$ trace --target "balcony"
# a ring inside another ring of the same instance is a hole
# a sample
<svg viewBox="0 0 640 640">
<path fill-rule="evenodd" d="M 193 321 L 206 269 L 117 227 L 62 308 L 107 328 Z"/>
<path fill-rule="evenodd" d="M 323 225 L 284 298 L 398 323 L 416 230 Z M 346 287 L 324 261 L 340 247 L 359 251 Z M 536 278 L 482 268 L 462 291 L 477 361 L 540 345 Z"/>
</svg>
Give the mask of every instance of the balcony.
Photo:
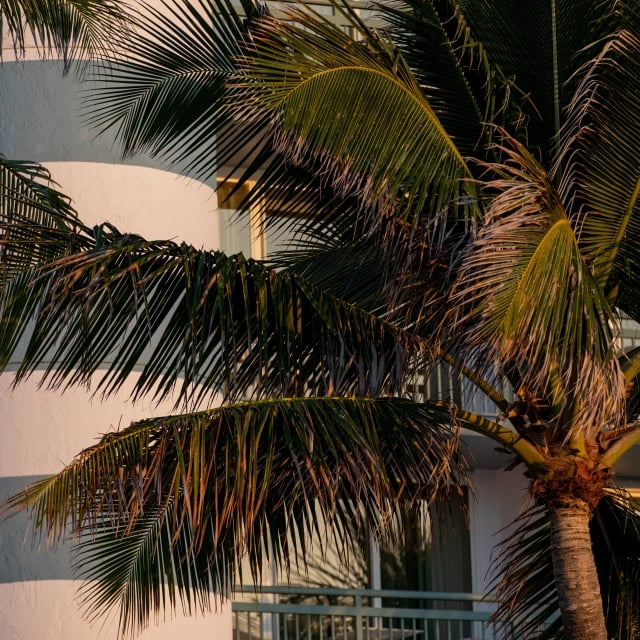
<svg viewBox="0 0 640 640">
<path fill-rule="evenodd" d="M 239 587 L 232 605 L 234 630 L 233 640 L 506 640 L 517 637 L 524 640 L 513 632 L 509 623 L 496 623 L 489 621 L 496 602 L 475 594 L 385 590 L 324 588 L 289 586 L 262 587 L 258 594 L 253 587 Z"/>
</svg>

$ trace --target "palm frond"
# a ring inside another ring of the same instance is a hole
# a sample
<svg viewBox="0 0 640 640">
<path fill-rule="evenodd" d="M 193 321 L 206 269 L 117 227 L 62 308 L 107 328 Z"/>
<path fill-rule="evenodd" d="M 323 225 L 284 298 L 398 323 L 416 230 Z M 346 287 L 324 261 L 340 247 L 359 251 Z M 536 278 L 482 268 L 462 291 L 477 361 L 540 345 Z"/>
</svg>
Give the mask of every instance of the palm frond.
<svg viewBox="0 0 640 640">
<path fill-rule="evenodd" d="M 454 3 L 434 3 L 421 0 L 401 0 L 375 4 L 383 21 L 389 25 L 385 30 L 399 48 L 438 117 L 465 157 L 481 155 L 493 132 L 485 123 L 497 123 L 498 111 L 505 111 L 505 102 L 508 98 L 508 79 L 502 78 L 500 69 L 491 64 L 482 43 L 475 41 L 465 21 L 465 17 Z"/>
<path fill-rule="evenodd" d="M 351 393 L 366 395 L 401 390 L 409 355 L 419 354 L 424 347 L 413 335 L 376 316 L 320 290 L 296 274 L 266 269 L 260 262 L 168 242 L 153 242 L 121 233 L 109 225 L 89 229 L 70 226 L 63 231 L 44 225 L 24 224 L 15 218 L 4 227 L 3 252 L 15 262 L 28 263 L 45 248 L 65 253 L 53 263 L 18 274 L 1 291 L 2 315 L 0 322 L 2 366 L 19 359 L 17 380 L 44 366 L 44 380 L 53 387 L 88 383 L 95 372 L 106 368 L 96 388 L 106 395 L 119 389 L 133 370 L 142 369 L 133 392 L 135 397 L 148 394 L 165 399 L 177 389 L 179 401 L 199 403 L 223 392 L 237 398 L 249 393 L 285 395 Z M 26 332 L 30 335 L 24 352 L 15 352 Z"/>
<path fill-rule="evenodd" d="M 303 276 L 320 289 L 346 300 L 359 307 L 374 312 L 384 313 L 388 307 L 388 295 L 384 296 L 384 283 L 387 277 L 384 263 L 381 259 L 382 251 L 368 238 L 359 241 L 343 242 L 334 238 L 335 243 L 323 242 L 320 238 L 313 240 L 306 239 L 305 245 L 293 248 L 274 255 L 268 261 L 275 266 L 287 269 Z"/>
<path fill-rule="evenodd" d="M 509 554 L 509 563 L 496 562 L 495 569 L 496 580 L 494 585 L 500 604 L 493 616 L 497 624 L 504 627 L 517 629 L 521 637 L 534 637 L 543 640 L 549 639 L 560 640 L 564 637 L 562 630 L 562 622 L 559 616 L 559 604 L 554 582 L 550 546 L 550 530 L 544 509 L 534 507 L 523 514 L 514 522 L 505 539 L 493 552 L 496 558 Z"/>
<path fill-rule="evenodd" d="M 0 34 L 10 36 L 16 55 L 22 55 L 29 46 L 36 46 L 42 54 L 55 53 L 63 58 L 66 70 L 74 59 L 104 54 L 109 48 L 113 37 L 126 29 L 128 8 L 125 3 L 112 0 L 0 0 Z"/>
<path fill-rule="evenodd" d="M 346 194 L 355 194 L 370 210 L 379 211 L 390 207 L 411 221 L 412 213 L 426 209 L 434 214 L 460 210 L 467 212 L 475 204 L 469 170 L 455 143 L 448 134 L 398 51 L 384 35 L 375 35 L 354 19 L 353 25 L 362 41 L 352 38 L 331 22 L 309 11 L 294 9 L 287 13 L 290 22 L 264 18 L 253 30 L 252 47 L 244 60 L 244 85 L 253 97 L 257 109 L 266 111 L 280 132 L 276 143 L 278 150 L 295 163 L 325 174 L 329 183 Z"/>
<path fill-rule="evenodd" d="M 577 72 L 589 57 L 588 47 L 610 32 L 608 21 L 615 3 L 611 0 L 596 2 L 589 0 L 577 0 L 573 2 L 550 2 L 538 0 L 515 5 L 508 0 L 500 0 L 488 4 L 482 0 L 457 0 L 453 3 L 464 17 L 474 41 L 481 42 L 491 63 L 500 70 L 503 77 L 510 79 L 518 89 L 518 96 L 514 96 L 526 122 L 515 122 L 505 125 L 509 130 L 521 140 L 526 140 L 530 149 L 538 149 L 544 161 L 554 157 L 554 138 L 565 117 L 564 112 L 572 100 Z"/>
<path fill-rule="evenodd" d="M 564 132 L 564 164 L 567 169 L 566 190 L 581 208 L 576 214 L 576 227 L 581 229 L 580 243 L 601 287 L 619 308 L 636 319 L 640 318 L 638 300 L 640 285 L 637 278 L 640 229 L 640 163 L 634 142 L 640 135 L 640 109 L 636 98 L 640 71 L 640 13 L 635 2 L 616 3 L 614 15 L 616 31 L 612 31 L 586 67 L 572 106 L 571 117 Z"/>
<path fill-rule="evenodd" d="M 338 193 L 326 183 L 323 175 L 314 175 L 290 164 L 278 155 L 255 183 L 242 207 L 255 207 L 265 213 L 264 230 L 267 234 L 267 249 L 272 263 L 300 274 L 322 289 L 376 313 L 431 340 L 432 328 L 443 313 L 445 291 L 453 278 L 459 254 L 453 248 L 461 248 L 468 239 L 470 231 L 465 221 L 430 216 L 430 211 L 416 212 L 417 223 L 414 227 L 393 216 L 372 217 L 364 214 L 361 204 L 355 195 Z M 285 232 L 287 248 L 275 254 L 270 240 L 279 232 Z"/>
<path fill-rule="evenodd" d="M 58 185 L 53 181 L 49 172 L 46 168 L 35 162 L 11 160 L 0 154 L 0 194 L 2 198 L 0 202 L 0 213 L 4 216 L 12 216 L 14 211 L 25 217 L 29 215 L 37 220 L 39 215 L 46 219 L 47 212 L 54 211 L 56 217 L 66 214 L 75 216 L 69 198 L 56 189 Z"/>
<path fill-rule="evenodd" d="M 81 226 L 69 198 L 59 191 L 48 170 L 41 165 L 33 162 L 9 160 L 0 153 L 0 232 L 4 241 L 1 262 L 3 282 L 31 267 L 46 264 L 62 256 L 69 247 L 66 243 L 69 229 Z M 11 243 L 19 244 L 22 239 L 28 239 L 33 228 L 46 228 L 51 235 L 48 241 L 41 243 L 26 255 L 23 251 L 11 251 Z"/>
<path fill-rule="evenodd" d="M 466 466 L 457 449 L 457 431 L 445 409 L 401 399 L 315 398 L 285 398 L 226 406 L 204 412 L 142 421 L 123 431 L 107 434 L 99 443 L 86 450 L 56 476 L 38 481 L 6 502 L 5 510 L 30 509 L 35 529 L 47 531 L 53 543 L 62 537 L 70 523 L 72 532 L 86 536 L 76 563 L 82 577 L 98 581 L 85 587 L 82 595 L 91 612 L 115 605 L 121 606 L 121 629 L 134 629 L 144 623 L 150 613 L 181 600 L 186 609 L 208 606 L 210 596 L 226 595 L 234 568 L 246 554 L 257 577 L 265 552 L 277 566 L 286 568 L 298 545 L 323 521 L 331 536 L 357 535 L 367 528 L 384 530 L 384 522 L 399 500 L 428 502 L 449 489 L 451 480 L 465 478 Z"/>
<path fill-rule="evenodd" d="M 133 32 L 127 34 L 119 49 L 94 67 L 94 77 L 98 84 L 85 92 L 85 115 L 88 122 L 99 130 L 113 129 L 125 155 L 143 152 L 159 157 L 199 178 L 209 177 L 233 155 L 241 159 L 240 149 L 250 140 L 255 139 L 253 146 L 260 148 L 260 128 L 245 122 L 231 122 L 230 103 L 237 98 L 237 91 L 228 87 L 229 77 L 233 74 L 247 34 L 247 20 L 259 10 L 249 1 L 242 4 L 247 16 L 242 15 L 238 5 L 226 0 L 179 2 L 163 2 L 159 8 L 145 6 L 136 12 Z"/>
<path fill-rule="evenodd" d="M 463 247 L 471 235 L 465 222 L 441 221 L 437 224 L 414 228 L 401 224 L 394 218 L 384 216 L 365 231 L 354 234 L 360 227 L 342 218 L 342 213 L 348 213 L 350 202 L 346 207 L 337 213 L 338 219 L 328 224 L 321 212 L 320 221 L 313 219 L 299 227 L 302 236 L 300 244 L 295 243 L 270 261 L 304 277 L 321 289 L 400 326 L 423 339 L 434 353 L 437 349 L 434 336 L 447 307 L 446 302 L 461 254 L 455 254 L 455 248 Z"/>
<path fill-rule="evenodd" d="M 451 348 L 465 356 L 470 352 L 476 367 L 495 372 L 518 370 L 522 385 L 552 404 L 562 430 L 570 423 L 587 433 L 598 433 L 603 424 L 616 423 L 623 417 L 624 380 L 614 350 L 612 312 L 583 258 L 576 236 L 557 193 L 542 168 L 522 146 L 513 140 L 508 147 L 501 148 L 508 161 L 502 165 L 492 165 L 492 169 L 503 177 L 488 184 L 489 193 L 498 193 L 486 208 L 487 223 L 471 246 L 459 275 L 454 307 L 468 325 L 464 330 L 467 338 Z M 555 304 L 548 304 L 550 294 Z"/>
<path fill-rule="evenodd" d="M 157 623 L 161 617 L 170 616 L 180 605 L 182 612 L 188 615 L 204 614 L 222 603 L 231 581 L 226 568 L 212 570 L 208 564 L 210 558 L 204 553 L 194 553 L 192 536 L 188 526 L 184 526 L 177 535 L 172 537 L 171 528 L 174 518 L 174 499 L 170 498 L 165 505 L 149 505 L 132 526 L 120 526 L 107 522 L 95 532 L 83 536 L 73 549 L 75 575 L 83 581 L 77 592 L 86 618 L 91 622 L 114 611 L 118 611 L 120 635 L 132 637 L 146 627 L 153 618 Z"/>
</svg>

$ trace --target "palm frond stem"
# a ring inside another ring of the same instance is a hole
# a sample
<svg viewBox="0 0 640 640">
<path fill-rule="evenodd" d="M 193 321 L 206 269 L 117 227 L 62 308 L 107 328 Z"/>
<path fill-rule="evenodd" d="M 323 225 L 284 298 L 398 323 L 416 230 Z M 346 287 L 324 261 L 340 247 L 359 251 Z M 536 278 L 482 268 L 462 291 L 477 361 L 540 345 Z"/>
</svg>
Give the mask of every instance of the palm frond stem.
<svg viewBox="0 0 640 640">
<path fill-rule="evenodd" d="M 546 467 L 547 462 L 545 458 L 533 444 L 514 431 L 478 414 L 455 407 L 450 407 L 451 413 L 461 424 L 464 428 L 490 438 L 517 454 L 528 467 L 534 469 L 540 469 Z"/>
<path fill-rule="evenodd" d="M 636 422 L 631 426 L 629 431 L 612 444 L 602 456 L 600 461 L 605 468 L 612 468 L 619 459 L 635 445 L 640 443 L 640 422 Z"/>
<path fill-rule="evenodd" d="M 640 349 L 636 353 L 634 349 L 634 353 L 627 353 L 624 355 L 625 361 L 625 366 L 623 366 L 623 373 L 626 382 L 629 386 L 640 373 Z"/>
<path fill-rule="evenodd" d="M 457 370 L 487 396 L 491 400 L 495 403 L 497 407 L 503 411 L 507 410 L 509 403 L 502 393 L 476 370 L 465 365 L 461 365 L 457 359 L 452 354 L 444 352 L 440 352 L 439 357 Z"/>
</svg>

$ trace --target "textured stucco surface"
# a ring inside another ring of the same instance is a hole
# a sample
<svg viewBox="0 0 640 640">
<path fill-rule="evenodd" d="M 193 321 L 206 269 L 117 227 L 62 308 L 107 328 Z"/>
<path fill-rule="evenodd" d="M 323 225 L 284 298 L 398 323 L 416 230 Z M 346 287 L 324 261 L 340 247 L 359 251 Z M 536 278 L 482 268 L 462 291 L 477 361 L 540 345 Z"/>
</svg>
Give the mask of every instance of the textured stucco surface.
<svg viewBox="0 0 640 640">
<path fill-rule="evenodd" d="M 37 375 L 14 390 L 9 389 L 11 374 L 2 374 L 0 378 L 0 500 L 18 491 L 28 482 L 36 477 L 58 471 L 80 451 L 106 432 L 123 428 L 138 418 L 167 414 L 170 410 L 170 403 L 155 406 L 148 402 L 130 403 L 127 389 L 103 402 L 84 389 L 70 389 L 63 393 L 39 388 Z M 90 625 L 83 618 L 76 599 L 76 591 L 81 582 L 74 581 L 70 565 L 69 542 L 56 550 L 47 549 L 46 541 L 32 540 L 27 515 L 21 514 L 6 522 L 0 523 L 0 639 L 5 640 L 36 640 L 43 638 L 54 640 L 116 640 L 117 621 L 109 617 L 104 624 L 102 619 Z M 208 638 L 231 638 L 231 614 L 228 606 L 205 617 L 188 618 L 167 614 L 167 620 L 159 626 L 152 626 L 139 637 L 143 640 L 161 640 L 183 634 L 193 640 Z"/>
<path fill-rule="evenodd" d="M 111 618 L 89 622 L 81 616 L 76 600 L 77 585 L 68 581 L 51 581 L 41 580 L 9 584 L 0 584 L 0 631 L 2 640 L 117 640 L 117 622 Z M 219 612 L 203 616 L 186 617 L 179 613 L 152 623 L 144 632 L 135 637 L 139 640 L 223 640 L 232 638 L 231 610 L 227 603 Z"/>
<path fill-rule="evenodd" d="M 101 224 L 107 220 L 123 232 L 139 234 L 149 240 L 170 240 L 187 243 L 199 248 L 213 249 L 219 247 L 219 227 L 216 193 L 209 185 L 162 170 L 148 167 L 73 161 L 69 162 L 47 162 L 46 165 L 54 179 L 73 200 L 73 204 L 82 220 L 89 224 Z"/>
<path fill-rule="evenodd" d="M 124 160 L 111 130 L 100 133 L 88 124 L 86 104 L 83 100 L 83 93 L 100 88 L 96 83 L 82 82 L 74 71 L 64 75 L 61 63 L 54 61 L 33 60 L 13 61 L 9 58 L 4 60 L 0 67 L 0 152 L 9 158 L 36 160 L 40 162 L 57 161 L 76 161 L 99 162 L 167 168 L 162 162 L 144 155 L 135 155 Z M 189 163 L 175 165 L 170 168 L 180 174 L 189 175 Z"/>
<path fill-rule="evenodd" d="M 217 204 L 212 181 L 204 183 L 163 170 L 158 162 L 138 156 L 123 163 L 110 135 L 95 138 L 95 132 L 84 125 L 76 78 L 71 74 L 63 78 L 61 65 L 42 61 L 12 62 L 7 58 L 0 68 L 0 152 L 10 158 L 44 162 L 63 192 L 70 196 L 83 222 L 94 225 L 109 220 L 122 231 L 136 233 L 151 239 L 183 240 L 200 248 L 218 248 L 219 244 Z M 63 393 L 38 388 L 38 375 L 14 390 L 10 389 L 12 373 L 0 374 L 0 499 L 20 489 L 30 479 L 57 471 L 83 448 L 95 442 L 105 432 L 125 426 L 137 418 L 169 413 L 169 405 L 156 407 L 145 401 L 132 405 L 126 392 L 102 402 L 85 389 L 71 389 Z M 117 638 L 117 620 L 86 622 L 81 616 L 75 596 L 79 583 L 72 580 L 67 547 L 54 551 L 31 544 L 25 515 L 0 524 L 0 639 L 5 640 L 108 640 Z M 171 638 L 231 638 L 231 615 L 229 605 L 220 613 L 197 618 L 178 616 L 141 634 L 142 640 L 160 640 Z"/>
</svg>

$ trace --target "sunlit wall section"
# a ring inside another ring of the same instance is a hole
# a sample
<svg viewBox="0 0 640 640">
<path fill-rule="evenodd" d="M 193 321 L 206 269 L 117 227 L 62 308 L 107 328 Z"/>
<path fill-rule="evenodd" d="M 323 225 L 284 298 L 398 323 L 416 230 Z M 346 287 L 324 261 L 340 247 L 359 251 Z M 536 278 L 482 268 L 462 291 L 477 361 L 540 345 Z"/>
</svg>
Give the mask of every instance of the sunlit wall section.
<svg viewBox="0 0 640 640">
<path fill-rule="evenodd" d="M 2 498 L 20 491 L 27 482 L 57 471 L 84 447 L 95 443 L 100 434 L 126 426 L 134 419 L 167 414 L 169 406 L 155 406 L 148 402 L 131 403 L 126 392 L 105 402 L 93 397 L 84 389 L 70 389 L 63 394 L 38 388 L 37 379 L 30 380 L 14 390 L 9 389 L 10 379 L 6 374 L 0 378 L 0 472 L 0 492 Z M 84 615 L 77 593 L 80 582 L 73 579 L 69 542 L 53 550 L 48 548 L 45 540 L 32 539 L 27 515 L 22 514 L 0 524 L 0 636 L 5 640 L 63 639 L 68 640 L 115 640 L 117 636 L 117 611 L 90 622 Z M 175 615 L 168 612 L 139 636 L 140 640 L 167 640 L 182 637 L 195 639 L 206 638 L 231 638 L 230 607 L 225 604 L 220 611 L 203 616 L 185 617 L 180 610 Z"/>
</svg>

